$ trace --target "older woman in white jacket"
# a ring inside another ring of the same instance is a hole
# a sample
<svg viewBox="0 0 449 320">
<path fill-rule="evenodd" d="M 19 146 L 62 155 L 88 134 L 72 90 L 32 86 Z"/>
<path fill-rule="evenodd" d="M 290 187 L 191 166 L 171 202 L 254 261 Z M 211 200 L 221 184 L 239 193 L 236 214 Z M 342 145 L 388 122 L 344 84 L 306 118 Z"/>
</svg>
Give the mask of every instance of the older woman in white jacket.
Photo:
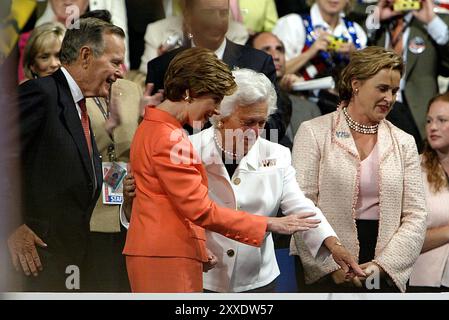
<svg viewBox="0 0 449 320">
<path fill-rule="evenodd" d="M 275 216 L 280 208 L 284 214 L 303 212 L 304 219 L 318 219 L 322 222 L 316 227 L 305 228 L 299 235 L 307 245 L 311 255 L 320 262 L 332 258 L 350 272 L 363 273 L 359 267 L 338 240 L 333 230 L 322 213 L 311 200 L 307 199 L 299 188 L 291 162 L 290 150 L 280 145 L 269 141 L 260 136 L 268 117 L 276 108 L 276 94 L 273 86 L 265 75 L 246 69 L 233 71 L 238 88 L 234 94 L 223 99 L 219 115 L 211 118 L 214 126 L 190 137 L 192 144 L 206 169 L 208 177 L 209 197 L 219 205 L 250 212 L 258 215 Z M 213 232 L 206 231 L 207 238 L 206 243 L 217 262 L 215 266 L 204 275 L 203 286 L 207 291 L 222 292 L 273 292 L 275 288 L 275 280 L 280 273 L 276 260 L 272 234 L 268 233 L 261 248 L 255 248 L 239 243 Z M 126 226 L 126 217 L 122 214 L 122 220 Z"/>
</svg>

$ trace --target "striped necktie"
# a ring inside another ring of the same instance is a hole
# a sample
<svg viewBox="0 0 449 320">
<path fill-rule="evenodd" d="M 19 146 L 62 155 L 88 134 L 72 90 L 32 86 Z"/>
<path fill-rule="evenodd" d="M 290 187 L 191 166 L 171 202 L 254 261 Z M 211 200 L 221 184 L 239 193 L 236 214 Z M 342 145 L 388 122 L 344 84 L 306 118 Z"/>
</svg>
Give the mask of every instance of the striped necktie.
<svg viewBox="0 0 449 320">
<path fill-rule="evenodd" d="M 90 133 L 89 122 L 89 117 L 87 111 L 85 99 L 83 99 L 78 102 L 81 112 L 81 122 L 86 140 L 86 141 L 88 148 L 90 157 L 92 158 L 92 142 Z"/>
</svg>

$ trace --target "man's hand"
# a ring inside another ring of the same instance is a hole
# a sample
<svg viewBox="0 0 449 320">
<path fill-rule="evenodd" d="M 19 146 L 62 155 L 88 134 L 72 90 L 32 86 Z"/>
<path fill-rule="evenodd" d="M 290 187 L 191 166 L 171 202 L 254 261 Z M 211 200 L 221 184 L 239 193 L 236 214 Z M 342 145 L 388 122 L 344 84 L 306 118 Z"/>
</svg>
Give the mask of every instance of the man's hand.
<svg viewBox="0 0 449 320">
<path fill-rule="evenodd" d="M 325 239 L 324 244 L 330 251 L 334 260 L 342 269 L 346 275 L 352 279 L 354 276 L 365 277 L 367 276 L 362 269 L 357 263 L 354 258 L 346 248 L 339 242 L 337 238 L 333 237 L 329 237 Z"/>
<path fill-rule="evenodd" d="M 208 260 L 207 262 L 203 263 L 203 272 L 207 272 L 215 267 L 218 262 L 218 258 L 207 248 L 206 247 L 207 252 Z"/>
<path fill-rule="evenodd" d="M 153 83 L 149 83 L 147 84 L 146 85 L 145 90 L 141 99 L 140 104 L 140 105 L 141 114 L 142 118 L 145 112 L 145 107 L 148 106 L 156 106 L 160 104 L 163 100 L 163 92 L 165 92 L 161 89 L 156 93 L 152 95 L 153 89 L 154 89 L 154 85 Z"/>
<path fill-rule="evenodd" d="M 312 212 L 308 212 L 304 213 L 293 214 L 283 217 L 269 217 L 267 225 L 267 231 L 276 233 L 290 235 L 298 231 L 306 231 L 312 228 L 316 228 L 321 221 L 318 219 L 308 219 L 316 214 Z"/>
<path fill-rule="evenodd" d="M 300 77 L 294 74 L 285 74 L 281 79 L 279 83 L 280 88 L 285 91 L 288 92 L 290 92 L 294 83 L 304 81 L 304 77 Z"/>
<path fill-rule="evenodd" d="M 105 127 L 108 133 L 112 136 L 114 129 L 118 127 L 121 123 L 121 111 L 122 113 L 121 106 L 122 108 L 121 103 L 123 93 L 113 89 L 111 89 L 110 95 L 109 100 L 110 98 L 109 107 L 109 115 L 106 120 L 105 123 Z"/>
<path fill-rule="evenodd" d="M 395 0 L 379 0 L 378 3 L 379 12 L 380 16 L 379 17 L 380 21 L 384 21 L 392 18 L 396 16 L 401 15 L 404 13 L 400 11 L 394 11 L 393 6 Z"/>
<path fill-rule="evenodd" d="M 16 270 L 19 271 L 21 266 L 24 273 L 27 276 L 33 275 L 38 277 L 38 272 L 43 271 L 43 267 L 36 249 L 36 244 L 41 247 L 45 248 L 47 246 L 27 225 L 23 224 L 15 230 L 13 234 L 8 239 L 8 246 L 11 256 L 12 262 Z"/>
<path fill-rule="evenodd" d="M 434 5 L 433 0 L 421 0 L 421 9 L 413 12 L 414 17 L 415 17 L 420 21 L 425 24 L 429 24 L 433 19 L 436 15 L 434 12 Z"/>
</svg>

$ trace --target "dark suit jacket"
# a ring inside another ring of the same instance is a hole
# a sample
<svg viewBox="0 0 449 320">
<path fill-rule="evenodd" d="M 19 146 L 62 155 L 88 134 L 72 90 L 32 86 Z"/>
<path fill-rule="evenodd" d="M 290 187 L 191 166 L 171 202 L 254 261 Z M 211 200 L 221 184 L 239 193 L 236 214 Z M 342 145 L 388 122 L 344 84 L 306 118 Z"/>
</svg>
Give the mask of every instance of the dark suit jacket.
<svg viewBox="0 0 449 320">
<path fill-rule="evenodd" d="M 231 69 L 240 68 L 247 68 L 265 74 L 271 81 L 274 84 L 279 98 L 279 91 L 276 78 L 276 72 L 272 58 L 264 52 L 247 46 L 243 46 L 227 40 L 226 48 L 224 53 L 223 60 Z M 148 62 L 146 83 L 154 83 L 154 91 L 164 88 L 164 79 L 165 73 L 172 59 L 180 52 L 189 47 L 182 47 L 175 50 L 171 51 Z M 278 140 L 284 137 L 286 129 L 290 121 L 292 109 L 290 100 L 285 103 L 285 100 L 278 99 L 277 104 L 278 109 L 270 118 L 265 128 L 267 131 L 267 138 L 270 129 L 278 129 Z"/>
<path fill-rule="evenodd" d="M 41 256 L 64 260 L 80 265 L 86 255 L 90 217 L 101 190 L 102 179 L 100 158 L 94 139 L 92 139 L 93 153 L 93 162 L 90 158 L 87 145 L 79 116 L 66 79 L 62 71 L 58 70 L 51 76 L 25 82 L 18 88 L 19 96 L 21 141 L 23 222 L 48 244 L 48 251 L 52 254 Z M 94 173 L 92 162 L 96 168 Z M 94 185 L 96 175 L 97 186 Z"/>
</svg>

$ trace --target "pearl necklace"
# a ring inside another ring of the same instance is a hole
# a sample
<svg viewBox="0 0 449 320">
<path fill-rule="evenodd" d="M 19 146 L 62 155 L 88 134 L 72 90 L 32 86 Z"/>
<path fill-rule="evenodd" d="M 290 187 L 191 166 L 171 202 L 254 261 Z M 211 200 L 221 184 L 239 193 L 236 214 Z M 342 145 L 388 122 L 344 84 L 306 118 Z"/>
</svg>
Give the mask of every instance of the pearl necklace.
<svg viewBox="0 0 449 320">
<path fill-rule="evenodd" d="M 218 137 L 217 136 L 216 131 L 214 131 L 214 140 L 219 149 L 226 155 L 235 159 L 237 159 L 238 158 L 236 153 L 225 150 L 219 141 Z"/>
<path fill-rule="evenodd" d="M 378 128 L 379 124 L 374 125 L 370 126 L 361 124 L 357 122 L 351 118 L 347 111 L 347 107 L 346 107 L 342 109 L 349 128 L 359 133 L 366 134 L 375 134 L 378 132 Z"/>
</svg>

